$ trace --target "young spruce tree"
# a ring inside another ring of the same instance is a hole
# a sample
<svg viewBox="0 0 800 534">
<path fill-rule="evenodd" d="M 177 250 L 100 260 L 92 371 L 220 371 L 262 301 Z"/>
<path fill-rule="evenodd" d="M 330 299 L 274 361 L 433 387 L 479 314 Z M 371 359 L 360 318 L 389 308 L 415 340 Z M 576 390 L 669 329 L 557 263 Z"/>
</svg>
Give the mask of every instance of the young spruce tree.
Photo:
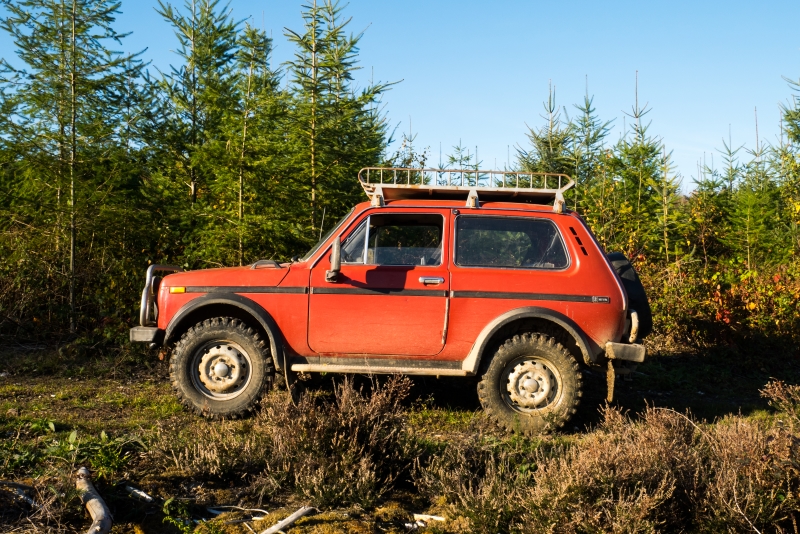
<svg viewBox="0 0 800 534">
<path fill-rule="evenodd" d="M 123 38 L 112 26 L 119 11 L 119 3 L 107 0 L 5 0 L 3 4 L 8 13 L 0 25 L 12 38 L 17 48 L 17 61 L 1 61 L 6 94 L 14 104 L 14 119 L 3 124 L 13 129 L 2 134 L 12 135 L 19 165 L 14 176 L 20 186 L 13 190 L 30 233 L 26 242 L 34 248 L 17 252 L 27 256 L 34 268 L 28 275 L 34 279 L 46 276 L 40 283 L 50 287 L 54 301 L 66 293 L 70 332 L 76 333 L 80 312 L 88 303 L 81 301 L 81 283 L 91 287 L 96 278 L 97 266 L 91 265 L 93 252 L 118 239 L 114 232 L 121 227 L 114 221 L 128 212 L 125 183 L 130 177 L 125 166 L 126 158 L 121 141 L 123 131 L 122 116 L 126 80 L 138 78 L 142 64 L 133 57 L 116 51 Z M 66 292 L 59 286 L 59 278 L 66 281 Z M 103 255 L 100 270 L 107 268 Z"/>
</svg>

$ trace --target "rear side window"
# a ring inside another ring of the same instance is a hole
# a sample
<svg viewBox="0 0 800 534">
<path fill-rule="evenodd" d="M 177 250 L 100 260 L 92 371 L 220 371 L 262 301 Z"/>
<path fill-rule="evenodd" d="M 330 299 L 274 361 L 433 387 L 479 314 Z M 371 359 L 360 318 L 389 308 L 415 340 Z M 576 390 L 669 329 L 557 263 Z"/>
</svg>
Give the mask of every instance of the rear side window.
<svg viewBox="0 0 800 534">
<path fill-rule="evenodd" d="M 541 269 L 562 269 L 568 266 L 569 260 L 558 229 L 552 221 L 546 219 L 528 218 L 485 217 L 462 216 L 457 219 L 455 263 L 460 266 L 472 266 Z"/>
</svg>

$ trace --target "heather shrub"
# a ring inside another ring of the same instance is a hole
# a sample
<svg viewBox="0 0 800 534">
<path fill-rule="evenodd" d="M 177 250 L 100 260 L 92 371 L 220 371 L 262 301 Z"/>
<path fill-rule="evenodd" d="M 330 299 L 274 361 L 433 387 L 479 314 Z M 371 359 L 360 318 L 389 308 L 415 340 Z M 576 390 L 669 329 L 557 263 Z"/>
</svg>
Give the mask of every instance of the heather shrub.
<svg viewBox="0 0 800 534">
<path fill-rule="evenodd" d="M 185 476 L 203 479 L 211 477 L 220 478 L 238 478 L 241 474 L 261 470 L 268 464 L 270 443 L 269 436 L 250 422 L 251 421 L 217 421 L 210 425 L 197 426 L 176 423 L 159 425 L 149 452 L 164 469 Z"/>
<path fill-rule="evenodd" d="M 415 477 L 418 487 L 434 501 L 444 502 L 453 517 L 458 518 L 453 529 L 468 532 L 650 532 L 680 529 L 691 522 L 691 512 L 701 490 L 698 475 L 703 465 L 702 446 L 694 425 L 688 418 L 674 412 L 650 408 L 640 421 L 633 421 L 612 409 L 605 410 L 603 423 L 597 430 L 570 444 L 543 442 L 531 447 L 512 447 L 474 442 L 450 445 L 426 464 L 418 468 Z"/>
<path fill-rule="evenodd" d="M 198 429 L 185 425 L 160 428 L 150 451 L 165 469 L 178 470 L 181 475 L 203 478 L 245 479 L 261 497 L 294 491 L 317 507 L 352 505 L 372 507 L 380 498 L 393 489 L 396 482 L 407 473 L 419 449 L 406 430 L 406 416 L 401 404 L 410 389 L 410 379 L 394 377 L 386 380 L 375 380 L 369 393 L 355 387 L 349 377 L 336 384 L 331 397 L 311 394 L 302 395 L 296 406 L 286 392 L 275 392 L 266 396 L 255 418 L 242 421 L 221 421 Z"/>
<path fill-rule="evenodd" d="M 652 532 L 660 530 L 680 530 L 688 521 L 687 513 L 697 500 L 699 492 L 697 474 L 703 464 L 702 452 L 693 422 L 674 412 L 648 408 L 640 421 L 632 421 L 615 410 L 606 408 L 601 426 L 563 454 L 541 459 L 531 482 L 524 492 L 524 512 L 515 522 L 516 529 L 524 529 L 526 525 L 555 532 Z"/>
<path fill-rule="evenodd" d="M 415 470 L 416 485 L 432 502 L 446 510 L 453 519 L 448 528 L 455 532 L 517 532 L 540 531 L 564 533 L 581 532 L 796 532 L 800 509 L 800 440 L 794 431 L 800 406 L 800 387 L 771 381 L 762 392 L 781 412 L 775 426 L 764 420 L 733 416 L 711 424 L 700 424 L 672 410 L 649 407 L 636 421 L 611 408 L 605 408 L 603 421 L 597 429 L 559 446 L 546 441 L 531 447 L 517 448 L 476 440 L 451 444 Z"/>
<path fill-rule="evenodd" d="M 705 532 L 738 532 L 751 531 L 792 532 L 797 530 L 797 521 L 800 517 L 800 500 L 797 495 L 800 490 L 800 440 L 785 429 L 780 427 L 768 428 L 763 422 L 736 417 L 721 421 L 709 428 L 706 439 L 709 447 L 708 464 L 705 477 L 704 503 L 697 509 L 698 523 Z"/>
<path fill-rule="evenodd" d="M 493 443 L 483 443 L 479 437 L 465 442 L 450 442 L 426 461 L 418 461 L 414 473 L 415 483 L 420 492 L 428 496 L 446 510 L 448 516 L 459 519 L 452 525 L 454 529 L 465 532 L 488 533 L 508 532 L 514 517 L 520 513 L 522 488 L 528 484 L 533 470 L 533 464 L 529 463 L 530 451 L 517 447 L 499 446 Z"/>
<path fill-rule="evenodd" d="M 305 394 L 296 406 L 287 402 L 274 402 L 275 395 L 268 398 L 257 418 L 257 425 L 268 433 L 271 444 L 270 461 L 262 476 L 266 482 L 283 473 L 289 473 L 297 493 L 307 498 L 317 506 L 353 504 L 370 507 L 394 487 L 395 483 L 406 474 L 419 449 L 406 431 L 406 415 L 401 403 L 407 396 L 412 384 L 407 377 L 393 377 L 386 380 L 375 380 L 370 394 L 356 388 L 348 377 L 335 385 L 332 400 L 325 399 Z"/>
<path fill-rule="evenodd" d="M 769 404 L 774 407 L 785 416 L 790 427 L 789 430 L 794 433 L 800 432 L 800 385 L 788 385 L 779 380 L 773 380 L 767 384 L 761 392 L 762 396 L 769 399 Z"/>
</svg>

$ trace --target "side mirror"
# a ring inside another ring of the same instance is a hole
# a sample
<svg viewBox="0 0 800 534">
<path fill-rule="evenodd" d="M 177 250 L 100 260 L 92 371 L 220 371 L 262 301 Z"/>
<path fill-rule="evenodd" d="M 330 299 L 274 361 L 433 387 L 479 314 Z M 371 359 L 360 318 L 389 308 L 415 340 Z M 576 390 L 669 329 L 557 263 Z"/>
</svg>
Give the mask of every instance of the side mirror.
<svg viewBox="0 0 800 534">
<path fill-rule="evenodd" d="M 326 282 L 332 283 L 337 282 L 338 276 L 341 269 L 341 237 L 337 236 L 332 245 L 331 260 L 331 269 L 326 271 Z"/>
</svg>

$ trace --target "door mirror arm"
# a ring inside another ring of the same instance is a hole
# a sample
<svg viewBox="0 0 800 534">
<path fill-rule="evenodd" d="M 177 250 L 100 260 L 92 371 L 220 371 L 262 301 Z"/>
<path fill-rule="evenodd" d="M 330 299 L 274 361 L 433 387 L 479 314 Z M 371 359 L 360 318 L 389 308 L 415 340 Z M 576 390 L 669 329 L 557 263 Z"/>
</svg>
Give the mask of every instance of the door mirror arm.
<svg viewBox="0 0 800 534">
<path fill-rule="evenodd" d="M 331 256 L 331 268 L 326 271 L 325 281 L 329 283 L 334 283 L 338 281 L 338 275 L 341 269 L 341 237 L 337 236 L 333 242 Z"/>
</svg>

